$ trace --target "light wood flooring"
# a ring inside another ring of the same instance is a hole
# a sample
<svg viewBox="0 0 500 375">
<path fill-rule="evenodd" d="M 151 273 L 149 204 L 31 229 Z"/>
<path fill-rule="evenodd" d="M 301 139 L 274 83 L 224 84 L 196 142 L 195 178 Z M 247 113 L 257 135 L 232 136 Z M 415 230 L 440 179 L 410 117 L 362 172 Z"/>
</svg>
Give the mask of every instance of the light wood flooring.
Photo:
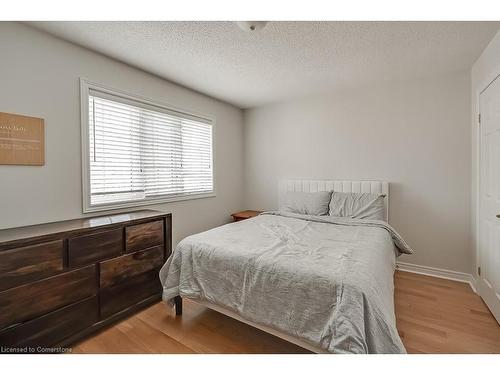
<svg viewBox="0 0 500 375">
<path fill-rule="evenodd" d="M 190 301 L 184 301 L 183 315 L 178 317 L 162 303 L 158 303 L 104 331 L 77 344 L 73 349 L 73 353 L 308 353 L 308 351 Z M 398 271 L 395 276 L 395 304 L 398 330 L 408 353 L 500 353 L 500 327 L 478 295 L 473 292 L 468 284 Z"/>
</svg>

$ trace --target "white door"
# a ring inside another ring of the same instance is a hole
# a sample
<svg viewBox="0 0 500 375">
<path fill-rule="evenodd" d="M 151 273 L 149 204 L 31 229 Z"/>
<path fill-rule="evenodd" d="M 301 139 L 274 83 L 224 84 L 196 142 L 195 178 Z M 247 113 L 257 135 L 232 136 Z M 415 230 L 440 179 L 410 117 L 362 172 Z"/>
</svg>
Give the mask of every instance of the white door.
<svg viewBox="0 0 500 375">
<path fill-rule="evenodd" d="M 496 319 L 500 322 L 500 78 L 496 78 L 480 95 L 480 155 L 479 224 L 479 273 L 478 289 L 479 293 L 492 312 Z"/>
</svg>

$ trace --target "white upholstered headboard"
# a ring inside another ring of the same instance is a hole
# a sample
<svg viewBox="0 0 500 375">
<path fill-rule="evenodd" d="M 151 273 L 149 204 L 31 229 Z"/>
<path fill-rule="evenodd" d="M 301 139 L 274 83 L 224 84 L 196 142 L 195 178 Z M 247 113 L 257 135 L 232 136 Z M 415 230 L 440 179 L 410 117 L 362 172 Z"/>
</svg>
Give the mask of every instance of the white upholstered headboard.
<svg viewBox="0 0 500 375">
<path fill-rule="evenodd" d="M 388 221 L 389 205 L 389 183 L 384 181 L 371 181 L 349 180 L 309 180 L 287 179 L 279 181 L 279 206 L 281 206 L 283 196 L 285 192 L 293 191 L 306 192 L 331 191 L 340 192 L 355 192 L 381 194 L 385 194 L 385 215 L 386 221 Z"/>
</svg>

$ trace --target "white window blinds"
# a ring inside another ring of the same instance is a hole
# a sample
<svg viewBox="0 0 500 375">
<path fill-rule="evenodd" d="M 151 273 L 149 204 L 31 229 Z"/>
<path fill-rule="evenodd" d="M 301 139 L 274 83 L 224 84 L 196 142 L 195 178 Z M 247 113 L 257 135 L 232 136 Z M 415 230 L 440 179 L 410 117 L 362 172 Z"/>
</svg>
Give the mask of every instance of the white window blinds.
<svg viewBox="0 0 500 375">
<path fill-rule="evenodd" d="M 212 122 L 208 120 L 168 109 L 90 89 L 88 93 L 88 127 L 90 206 L 108 206 L 126 202 L 157 201 L 161 199 L 205 194 L 213 192 L 212 133 Z"/>
</svg>

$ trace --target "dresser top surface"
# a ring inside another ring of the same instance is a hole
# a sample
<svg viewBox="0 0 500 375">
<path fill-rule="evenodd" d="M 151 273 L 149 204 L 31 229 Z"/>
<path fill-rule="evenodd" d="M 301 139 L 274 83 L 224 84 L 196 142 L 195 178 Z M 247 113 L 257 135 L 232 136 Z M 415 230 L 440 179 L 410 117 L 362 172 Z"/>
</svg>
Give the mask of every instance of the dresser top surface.
<svg viewBox="0 0 500 375">
<path fill-rule="evenodd" d="M 35 225 L 12 228 L 0 230 L 0 245 L 17 241 L 52 235 L 60 233 L 77 231 L 91 229 L 140 220 L 158 217 L 164 217 L 169 214 L 160 211 L 152 210 L 141 210 L 139 211 L 129 212 L 103 216 L 89 217 Z"/>
</svg>

